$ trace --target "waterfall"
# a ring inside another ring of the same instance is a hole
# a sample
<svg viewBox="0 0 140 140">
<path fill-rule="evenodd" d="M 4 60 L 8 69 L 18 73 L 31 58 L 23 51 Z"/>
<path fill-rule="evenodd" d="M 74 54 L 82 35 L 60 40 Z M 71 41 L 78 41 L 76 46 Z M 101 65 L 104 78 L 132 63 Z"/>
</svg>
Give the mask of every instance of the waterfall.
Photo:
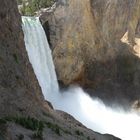
<svg viewBox="0 0 140 140">
<path fill-rule="evenodd" d="M 40 85 L 42 90 L 42 92 L 45 98 L 46 99 L 52 102 L 53 106 L 57 109 L 62 110 L 72 115 L 78 120 L 83 123 L 87 127 L 104 134 L 105 133 L 109 133 L 121 138 L 123 140 L 140 140 L 140 132 L 139 134 L 140 126 L 140 117 L 136 114 L 133 112 L 126 112 L 119 108 L 115 109 L 114 108 L 106 107 L 103 103 L 103 102 L 98 99 L 93 99 L 87 94 L 79 87 L 72 87 L 60 93 L 58 86 L 57 79 L 55 72 L 55 68 L 54 67 L 50 49 L 48 43 L 45 33 L 38 18 L 32 17 L 22 17 L 24 36 L 25 43 L 27 52 L 31 63 Z"/>
<path fill-rule="evenodd" d="M 53 63 L 51 52 L 44 30 L 40 22 L 38 17 L 22 17 L 23 29 L 24 33 L 24 37 L 26 49 L 29 57 L 29 60 L 31 63 L 40 85 L 42 90 L 43 96 L 44 94 L 45 99 L 49 100 L 52 102 L 54 102 L 54 94 L 57 94 L 58 92 L 58 87 L 57 78 L 55 73 L 55 69 Z"/>
</svg>

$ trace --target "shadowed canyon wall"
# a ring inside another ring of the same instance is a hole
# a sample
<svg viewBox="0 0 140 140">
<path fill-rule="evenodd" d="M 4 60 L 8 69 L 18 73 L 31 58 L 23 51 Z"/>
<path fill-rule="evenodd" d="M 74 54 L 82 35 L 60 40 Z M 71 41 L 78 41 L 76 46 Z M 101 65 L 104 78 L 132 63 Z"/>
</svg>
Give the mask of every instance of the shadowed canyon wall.
<svg viewBox="0 0 140 140">
<path fill-rule="evenodd" d="M 40 88 L 37 81 L 35 76 L 28 59 L 24 44 L 24 38 L 21 25 L 21 17 L 18 11 L 17 6 L 16 0 L 0 0 L 0 54 L 0 109 L 0 116 L 16 115 L 20 114 L 34 116 L 41 116 L 41 109 L 39 109 L 42 103 L 41 102 L 43 99 Z"/>
</svg>

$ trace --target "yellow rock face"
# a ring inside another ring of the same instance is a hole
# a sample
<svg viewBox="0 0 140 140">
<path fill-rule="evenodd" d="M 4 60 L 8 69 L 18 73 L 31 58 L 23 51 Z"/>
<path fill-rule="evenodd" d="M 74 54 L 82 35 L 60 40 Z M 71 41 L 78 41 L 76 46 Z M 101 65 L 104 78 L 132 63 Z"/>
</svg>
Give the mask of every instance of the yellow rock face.
<svg viewBox="0 0 140 140">
<path fill-rule="evenodd" d="M 53 47 L 54 47 L 53 52 L 54 61 L 59 80 L 63 81 L 66 84 L 70 84 L 75 82 L 84 85 L 90 85 L 93 87 L 104 86 L 112 84 L 117 85 L 122 85 L 119 83 L 124 83 L 134 85 L 140 85 L 140 81 L 135 78 L 138 73 L 139 69 L 138 65 L 139 63 L 138 53 L 140 49 L 139 40 L 140 37 L 136 36 L 136 31 L 139 35 L 139 24 L 138 24 L 140 17 L 140 0 L 126 0 L 122 1 L 118 0 L 68 0 L 61 3 L 57 3 L 57 6 L 49 20 L 50 30 L 50 41 Z"/>
<path fill-rule="evenodd" d="M 84 57 L 88 50 L 92 50 L 96 49 L 95 44 L 95 40 L 96 38 L 94 34 L 97 33 L 96 25 L 95 24 L 91 9 L 90 1 L 88 0 L 82 0 L 84 1 L 78 0 L 71 0 L 67 2 L 67 6 L 63 7 L 60 6 L 56 12 L 54 13 L 56 18 L 58 18 L 58 21 L 63 18 L 64 22 L 64 23 L 61 27 L 63 31 L 62 32 L 61 37 L 56 44 L 57 44 L 53 52 L 54 60 L 56 67 L 57 72 L 60 80 L 63 80 L 65 84 L 68 84 L 74 81 L 81 80 L 81 75 L 84 75 L 85 68 L 84 63 L 85 65 L 86 58 Z M 91 55 L 93 54 L 89 54 L 87 55 Z"/>
</svg>

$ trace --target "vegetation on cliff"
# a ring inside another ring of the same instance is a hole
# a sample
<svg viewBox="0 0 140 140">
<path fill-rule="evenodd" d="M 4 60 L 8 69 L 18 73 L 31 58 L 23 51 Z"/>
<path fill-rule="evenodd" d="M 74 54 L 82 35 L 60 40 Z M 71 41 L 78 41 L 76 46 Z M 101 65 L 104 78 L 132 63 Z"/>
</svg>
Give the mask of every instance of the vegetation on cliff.
<svg viewBox="0 0 140 140">
<path fill-rule="evenodd" d="M 34 15 L 36 11 L 41 10 L 39 9 L 44 8 L 48 7 L 53 4 L 55 0 L 17 0 L 21 14 L 24 15 Z"/>
</svg>

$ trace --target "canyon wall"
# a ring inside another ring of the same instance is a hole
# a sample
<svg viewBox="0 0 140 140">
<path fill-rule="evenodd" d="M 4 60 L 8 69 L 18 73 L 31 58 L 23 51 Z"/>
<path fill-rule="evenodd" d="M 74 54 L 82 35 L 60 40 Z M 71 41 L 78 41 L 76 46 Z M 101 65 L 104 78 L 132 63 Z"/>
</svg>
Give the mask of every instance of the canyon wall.
<svg viewBox="0 0 140 140">
<path fill-rule="evenodd" d="M 19 114 L 21 115 L 28 116 L 28 115 L 36 117 L 40 117 L 42 113 L 41 112 L 41 108 L 40 110 L 42 104 L 43 96 L 37 81 L 30 63 L 29 62 L 25 48 L 24 43 L 24 38 L 21 25 L 21 17 L 18 11 L 17 4 L 15 0 L 0 0 L 0 54 L 0 109 L 0 117 L 3 116 L 15 116 Z"/>
<path fill-rule="evenodd" d="M 140 19 L 140 0 L 113 0 L 115 1 L 109 0 L 65 0 L 58 0 L 54 6 L 55 8 L 50 9 L 46 12 L 42 12 L 40 18 L 45 28 L 49 29 L 48 35 L 49 33 L 49 41 L 52 47 L 53 51 L 53 56 L 56 69 L 59 80 L 66 85 L 77 83 L 87 88 L 91 88 L 95 91 L 111 93 L 110 97 L 118 95 L 128 96 L 130 99 L 132 94 L 134 99 L 138 98 L 140 89 L 140 35 L 140 27 L 139 23 Z"/>
</svg>

